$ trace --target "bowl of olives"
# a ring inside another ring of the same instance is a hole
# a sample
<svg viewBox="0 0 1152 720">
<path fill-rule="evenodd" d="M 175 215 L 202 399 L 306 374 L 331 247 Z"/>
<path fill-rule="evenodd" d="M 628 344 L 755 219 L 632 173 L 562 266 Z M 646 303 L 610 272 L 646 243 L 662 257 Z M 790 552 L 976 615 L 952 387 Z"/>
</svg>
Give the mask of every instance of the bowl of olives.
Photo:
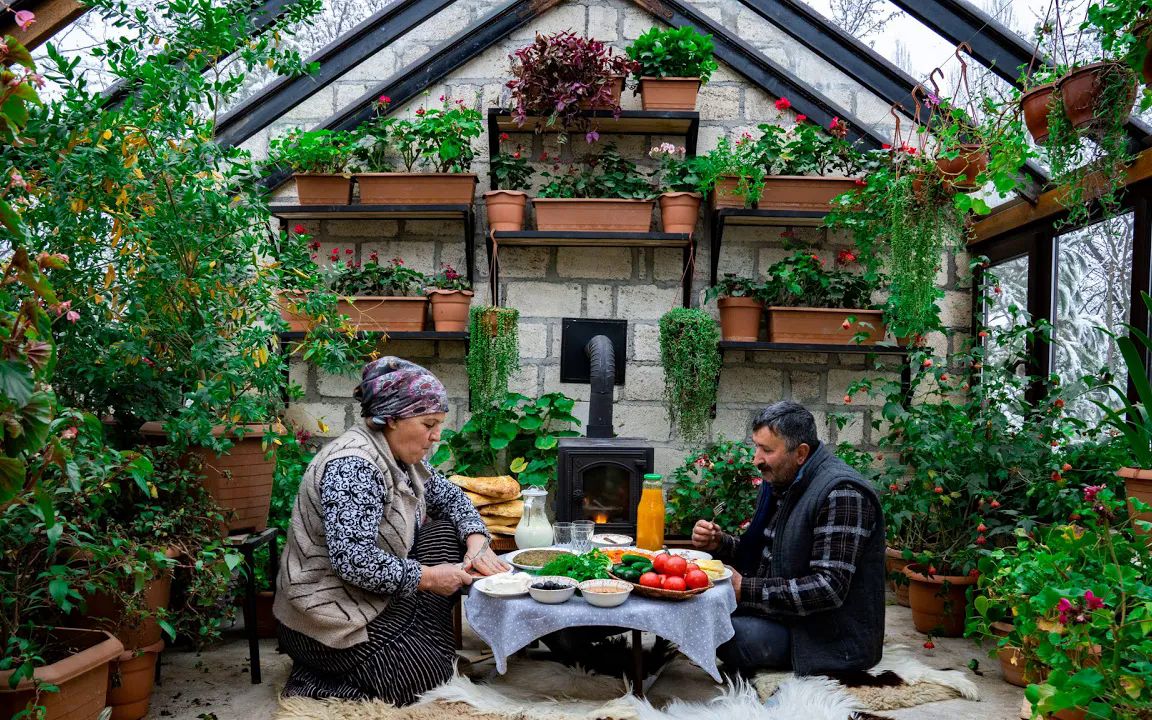
<svg viewBox="0 0 1152 720">
<path fill-rule="evenodd" d="M 561 604 L 569 600 L 573 595 L 578 584 L 574 579 L 562 576 L 542 576 L 536 578 L 529 586 L 529 593 L 532 598 L 541 603 L 548 604 Z"/>
</svg>

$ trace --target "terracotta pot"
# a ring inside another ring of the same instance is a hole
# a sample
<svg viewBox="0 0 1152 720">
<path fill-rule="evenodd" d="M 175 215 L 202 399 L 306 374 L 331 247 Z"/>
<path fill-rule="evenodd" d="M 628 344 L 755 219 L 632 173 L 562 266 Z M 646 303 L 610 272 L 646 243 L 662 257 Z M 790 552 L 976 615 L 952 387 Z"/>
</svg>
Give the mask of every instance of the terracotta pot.
<svg viewBox="0 0 1152 720">
<path fill-rule="evenodd" d="M 1050 103 L 1056 91 L 1056 85 L 1053 81 L 1036 87 L 1023 94 L 1020 101 L 1023 118 L 1029 132 L 1037 144 L 1042 144 L 1047 140 L 1049 133 L 1049 119 Z M 1062 103 L 1059 107 L 1062 112 Z"/>
<path fill-rule="evenodd" d="M 883 311 L 875 310 L 776 307 L 768 307 L 768 337 L 770 342 L 850 345 L 855 344 L 854 337 L 860 333 L 868 334 L 860 344 L 875 344 L 884 338 L 886 330 L 883 320 Z M 854 317 L 856 322 L 849 322 L 848 317 Z M 850 326 L 844 328 L 846 321 Z"/>
<path fill-rule="evenodd" d="M 723 175 L 718 178 L 713 193 L 713 207 L 718 208 L 741 208 L 752 206 L 765 210 L 829 212 L 831 201 L 836 197 L 857 188 L 857 178 L 838 176 L 768 176 L 759 197 L 748 205 L 737 191 L 740 181 L 738 176 Z"/>
<path fill-rule="evenodd" d="M 612 110 L 620 104 L 625 78 L 622 76 L 613 76 L 610 79 L 610 90 L 612 99 L 612 103 L 607 105 L 601 104 L 593 106 L 588 100 L 581 100 L 579 104 L 581 109 Z"/>
<path fill-rule="evenodd" d="M 474 292 L 470 290 L 446 290 L 433 288 L 428 290 L 434 327 L 436 332 L 462 332 L 467 330 L 471 302 Z"/>
<path fill-rule="evenodd" d="M 359 331 L 386 331 L 403 332 L 424 330 L 427 301 L 426 297 L 359 296 L 340 300 L 338 304 L 339 312 L 349 317 L 352 323 Z"/>
<path fill-rule="evenodd" d="M 305 298 L 304 294 L 299 292 L 279 292 L 277 296 L 281 316 L 288 325 L 291 332 L 306 332 L 311 324 L 310 318 L 305 314 L 292 311 L 294 306 L 303 302 Z"/>
<path fill-rule="evenodd" d="M 483 196 L 487 207 L 488 225 L 490 231 L 523 231 L 527 199 L 527 194 L 520 191 L 497 190 L 485 192 Z"/>
<path fill-rule="evenodd" d="M 119 657 L 123 651 L 123 645 L 107 632 L 60 627 L 51 629 L 50 638 L 54 643 L 67 648 L 72 653 L 59 660 L 35 669 L 34 679 L 24 679 L 13 688 L 8 684 L 13 670 L 0 671 L 0 717 L 10 718 L 35 700 L 45 708 L 44 720 L 97 720 L 106 705 L 109 676 L 109 663 Z M 53 693 L 39 693 L 34 686 L 35 681 L 56 685 L 60 691 Z"/>
<path fill-rule="evenodd" d="M 352 185 L 350 176 L 334 174 L 294 174 L 297 191 L 299 205 L 347 205 L 351 203 Z"/>
<path fill-rule="evenodd" d="M 360 205 L 415 205 L 472 204 L 478 177 L 472 173 L 368 173 L 355 175 L 360 189 Z"/>
<path fill-rule="evenodd" d="M 1133 34 L 1143 41 L 1145 55 L 1142 64 L 1141 71 L 1142 79 L 1145 84 L 1152 84 L 1152 20 L 1146 20 L 1137 24 L 1133 29 Z"/>
<path fill-rule="evenodd" d="M 1099 124 L 1098 117 L 1101 111 L 1109 111 L 1100 107 L 1103 81 L 1112 73 L 1124 73 L 1126 77 L 1129 72 L 1125 66 L 1115 62 L 1100 62 L 1087 65 L 1070 72 L 1060 79 L 1056 85 L 1061 96 L 1065 112 L 1071 125 L 1078 130 L 1090 131 Z M 1135 82 L 1131 86 L 1125 109 L 1129 114 L 1135 98 Z M 1128 114 L 1124 115 L 1123 121 L 1127 122 Z"/>
<path fill-rule="evenodd" d="M 665 192 L 658 198 L 661 212 L 661 228 L 664 233 L 683 233 L 690 234 L 694 232 L 698 218 L 702 197 L 699 193 L 689 192 Z"/>
<path fill-rule="evenodd" d="M 161 641 L 135 651 L 127 651 L 111 664 L 107 697 L 107 702 L 111 709 L 110 720 L 139 720 L 148 714 L 155 677 L 155 669 L 159 653 L 164 650 L 164 642 Z"/>
<path fill-rule="evenodd" d="M 1118 469 L 1118 475 L 1125 480 L 1125 491 L 1128 498 L 1135 498 L 1152 505 L 1152 470 L 1127 467 Z M 1152 512 L 1140 513 L 1135 513 L 1129 501 L 1129 511 L 1134 519 L 1152 522 Z M 1139 534 L 1148 534 L 1146 531 L 1134 526 L 1134 531 Z M 1149 541 L 1152 542 L 1152 534 Z"/>
<path fill-rule="evenodd" d="M 267 456 L 262 444 L 265 426 L 257 424 L 246 424 L 243 438 L 230 437 L 233 447 L 222 456 L 201 447 L 194 451 L 202 460 L 203 483 L 214 501 L 231 514 L 226 523 L 227 531 L 261 531 L 266 529 L 276 459 Z M 148 422 L 140 428 L 141 435 L 152 438 L 165 436 L 161 422 Z M 223 434 L 225 427 L 219 426 L 212 430 L 216 436 Z"/>
<path fill-rule="evenodd" d="M 1002 646 L 997 649 L 997 655 L 1000 665 L 1003 679 L 1008 683 L 1020 687 L 1025 687 L 1030 683 L 1025 678 L 1025 658 L 1020 648 L 1012 646 Z M 1009 636 L 1014 629 L 1013 625 L 1002 622 L 995 622 L 991 624 L 991 628 L 996 636 L 1001 638 Z"/>
<path fill-rule="evenodd" d="M 717 178 L 712 194 L 712 206 L 716 209 L 753 207 L 759 200 L 754 199 L 747 203 L 737 191 L 740 181 L 739 176 L 723 175 Z"/>
<path fill-rule="evenodd" d="M 758 340 L 761 316 L 763 309 L 763 303 L 755 298 L 743 297 L 721 297 L 718 301 L 720 313 L 720 320 L 723 340 L 742 342 L 754 342 Z"/>
<path fill-rule="evenodd" d="M 986 169 L 989 162 L 989 156 L 982 146 L 975 144 L 965 144 L 960 146 L 960 152 L 956 158 L 937 157 L 936 166 L 944 180 L 945 184 L 961 191 L 971 191 L 979 188 L 978 175 Z"/>
<path fill-rule="evenodd" d="M 889 586 L 894 593 L 898 605 L 905 607 L 910 607 L 909 598 L 909 583 L 902 569 L 912 562 L 903 558 L 901 551 L 887 546 L 885 557 L 885 565 L 889 581 Z"/>
<path fill-rule="evenodd" d="M 1087 714 L 1086 710 L 1075 708 L 1072 709 L 1067 709 L 1056 712 L 1046 716 L 1052 720 L 1087 720 Z"/>
<path fill-rule="evenodd" d="M 695 110 L 697 97 L 701 83 L 698 77 L 641 77 L 640 82 L 641 98 L 643 110 Z"/>
<path fill-rule="evenodd" d="M 124 603 L 114 596 L 104 592 L 96 593 L 85 598 L 85 612 L 74 618 L 76 626 L 92 629 L 105 630 L 114 635 L 128 652 L 161 642 L 162 630 L 155 617 L 157 611 L 168 608 L 170 599 L 172 582 L 172 570 L 166 569 L 145 585 L 142 595 L 142 603 L 149 616 L 141 622 L 130 622 L 124 617 L 125 611 Z M 164 554 L 172 560 L 180 555 L 179 551 L 170 547 Z"/>
<path fill-rule="evenodd" d="M 537 231 L 569 231 L 650 232 L 654 202 L 647 200 L 534 198 L 533 203 L 535 210 Z"/>
<path fill-rule="evenodd" d="M 971 576 L 926 575 L 926 568 L 922 565 L 914 563 L 904 568 L 904 572 L 911 582 L 909 596 L 914 626 L 918 632 L 946 637 L 960 637 L 964 631 L 967 609 L 966 589 L 977 582 L 977 577 Z"/>
</svg>

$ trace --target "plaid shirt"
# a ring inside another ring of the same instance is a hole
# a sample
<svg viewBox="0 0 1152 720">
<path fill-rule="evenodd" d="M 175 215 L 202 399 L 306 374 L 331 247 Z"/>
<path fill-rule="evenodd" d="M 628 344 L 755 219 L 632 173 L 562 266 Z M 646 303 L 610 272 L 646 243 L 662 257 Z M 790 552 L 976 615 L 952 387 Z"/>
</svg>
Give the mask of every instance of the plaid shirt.
<svg viewBox="0 0 1152 720">
<path fill-rule="evenodd" d="M 764 531 L 765 547 L 756 577 L 743 577 L 739 600 L 740 606 L 752 607 L 771 614 L 804 616 L 837 608 L 845 601 L 862 547 L 876 525 L 876 511 L 866 497 L 849 484 L 833 489 L 817 517 L 809 566 L 812 573 L 794 578 L 770 577 L 775 528 L 778 512 L 787 496 L 787 490 L 778 494 Z M 733 557 L 738 539 L 725 533 L 716 554 L 723 559 Z"/>
</svg>

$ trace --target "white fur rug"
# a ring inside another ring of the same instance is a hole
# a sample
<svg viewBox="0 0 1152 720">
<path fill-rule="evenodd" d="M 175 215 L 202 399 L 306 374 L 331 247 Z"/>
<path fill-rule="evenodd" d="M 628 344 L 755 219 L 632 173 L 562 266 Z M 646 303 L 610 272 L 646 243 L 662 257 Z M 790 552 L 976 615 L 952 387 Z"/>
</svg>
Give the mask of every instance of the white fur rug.
<svg viewBox="0 0 1152 720">
<path fill-rule="evenodd" d="M 890 671 L 904 681 L 895 685 L 849 688 L 828 677 L 799 678 L 785 673 L 761 673 L 752 682 L 718 685 L 681 656 L 666 666 L 643 700 L 634 697 L 621 679 L 592 674 L 553 662 L 513 659 L 505 676 L 493 675 L 478 683 L 459 673 L 448 683 L 425 694 L 418 705 L 402 709 L 378 702 L 319 701 L 300 698 L 283 698 L 276 720 L 431 720 L 436 717 L 469 720 L 697 720 L 702 717 L 748 720 L 848 720 L 857 714 L 896 709 L 960 697 L 970 700 L 979 700 L 977 688 L 962 672 L 935 670 L 921 663 L 903 646 L 886 647 L 883 661 L 869 672 L 874 677 Z"/>
</svg>

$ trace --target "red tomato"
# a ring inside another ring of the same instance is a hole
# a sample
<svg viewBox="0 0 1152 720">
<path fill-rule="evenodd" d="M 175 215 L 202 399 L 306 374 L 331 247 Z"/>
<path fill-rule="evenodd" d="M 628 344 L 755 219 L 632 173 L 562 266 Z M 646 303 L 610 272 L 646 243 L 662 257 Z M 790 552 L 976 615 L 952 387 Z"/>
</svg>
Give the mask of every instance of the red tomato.
<svg viewBox="0 0 1152 720">
<path fill-rule="evenodd" d="M 663 589 L 674 591 L 684 591 L 686 588 L 686 583 L 684 577 L 674 576 L 668 576 L 663 585 Z"/>
<path fill-rule="evenodd" d="M 709 576 L 699 569 L 695 569 L 688 572 L 685 577 L 685 583 L 688 589 L 695 589 L 709 586 Z"/>
<path fill-rule="evenodd" d="M 687 562 L 683 557 L 673 556 L 666 561 L 665 566 L 664 573 L 668 575 L 683 577 L 687 566 Z"/>
<path fill-rule="evenodd" d="M 700 569 L 696 563 L 688 562 L 685 569 L 685 577 L 687 574 Z"/>
<path fill-rule="evenodd" d="M 652 562 L 655 572 L 660 573 L 664 572 L 667 561 L 671 556 L 665 552 L 661 552 L 655 556 Z"/>
<path fill-rule="evenodd" d="M 661 576 L 660 576 L 653 572 L 648 572 L 641 575 L 639 579 L 639 584 L 646 587 L 661 587 Z"/>
</svg>

